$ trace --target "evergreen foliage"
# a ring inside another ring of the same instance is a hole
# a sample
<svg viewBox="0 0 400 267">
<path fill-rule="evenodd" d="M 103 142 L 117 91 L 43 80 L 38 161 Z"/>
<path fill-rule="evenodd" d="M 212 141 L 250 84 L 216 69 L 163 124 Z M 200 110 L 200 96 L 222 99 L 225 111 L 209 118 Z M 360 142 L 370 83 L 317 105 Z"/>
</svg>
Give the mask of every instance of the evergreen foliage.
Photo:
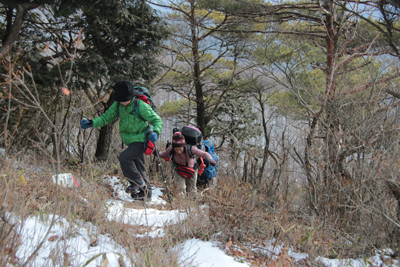
<svg viewBox="0 0 400 267">
<path fill-rule="evenodd" d="M 13 59 L 18 58 L 16 67 L 27 64 L 31 67 L 37 89 L 43 101 L 43 108 L 55 117 L 55 111 L 61 112 L 61 87 L 67 87 L 71 92 L 69 108 L 93 104 L 102 101 L 101 105 L 96 105 L 95 113 L 91 111 L 84 116 L 98 116 L 107 109 L 111 102 L 107 102 L 107 95 L 115 82 L 121 79 L 128 79 L 134 83 L 145 84 L 156 75 L 159 69 L 156 57 L 158 56 L 160 41 L 168 35 L 165 25 L 158 16 L 156 11 L 143 1 L 103 1 L 38 1 L 33 4 L 28 1 L 2 1 L 0 10 L 2 18 L 0 37 L 3 41 L 3 49 L 7 39 L 15 28 L 17 17 L 12 15 L 17 13 L 20 7 L 26 7 L 21 29 L 11 47 L 9 56 Z M 35 132 L 37 126 L 39 132 L 47 132 L 45 123 L 35 126 L 29 124 L 36 111 L 25 109 L 24 114 L 34 113 L 28 117 L 23 116 L 19 128 L 31 129 L 26 134 L 31 135 Z M 17 125 L 18 117 L 12 116 L 10 125 Z M 71 75 L 71 80 L 64 80 L 60 78 L 66 75 Z M 13 102 L 12 107 L 23 109 Z M 89 100 L 85 100 L 85 94 Z"/>
</svg>

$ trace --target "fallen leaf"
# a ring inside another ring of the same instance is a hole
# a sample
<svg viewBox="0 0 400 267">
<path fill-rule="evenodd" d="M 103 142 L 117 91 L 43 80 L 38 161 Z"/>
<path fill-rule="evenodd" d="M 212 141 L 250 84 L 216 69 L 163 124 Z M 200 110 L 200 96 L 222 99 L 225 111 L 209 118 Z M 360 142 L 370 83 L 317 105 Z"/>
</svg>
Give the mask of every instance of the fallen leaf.
<svg viewBox="0 0 400 267">
<path fill-rule="evenodd" d="M 67 89 L 63 87 L 62 86 L 62 90 L 64 94 L 68 96 L 70 93 L 71 92 Z"/>
<path fill-rule="evenodd" d="M 225 249 L 229 250 L 232 245 L 232 241 L 230 240 L 226 243 L 225 248 Z"/>
<path fill-rule="evenodd" d="M 11 254 L 15 254 L 14 251 L 14 249 L 10 248 L 6 248 L 5 250 L 6 254 L 11 255 Z"/>
<path fill-rule="evenodd" d="M 278 257 L 278 259 L 276 261 L 276 267 L 290 267 L 292 266 L 291 262 L 292 263 L 290 256 L 286 254 L 283 255 Z"/>
<path fill-rule="evenodd" d="M 92 238 L 91 237 L 89 246 L 93 247 L 97 246 L 97 240 L 98 242 L 97 238 Z"/>
<path fill-rule="evenodd" d="M 51 236 L 48 240 L 48 241 L 52 242 L 58 239 L 60 237 L 57 235 L 53 235 L 55 236 Z"/>
<path fill-rule="evenodd" d="M 119 256 L 118 260 L 119 266 L 122 267 L 126 267 L 126 266 L 121 256 L 120 258 Z"/>
</svg>

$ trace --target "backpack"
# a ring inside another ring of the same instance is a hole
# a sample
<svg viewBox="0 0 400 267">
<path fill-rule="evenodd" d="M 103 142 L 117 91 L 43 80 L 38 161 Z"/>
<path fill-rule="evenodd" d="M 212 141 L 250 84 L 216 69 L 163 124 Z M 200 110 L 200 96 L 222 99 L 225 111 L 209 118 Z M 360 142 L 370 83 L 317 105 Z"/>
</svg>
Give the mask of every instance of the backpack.
<svg viewBox="0 0 400 267">
<path fill-rule="evenodd" d="M 211 155 L 214 161 L 216 161 L 217 165 L 216 166 L 212 166 L 210 165 L 208 160 L 203 160 L 206 166 L 201 174 L 199 172 L 199 176 L 197 180 L 197 185 L 201 185 L 204 184 L 216 176 L 218 167 L 219 156 L 216 154 L 213 143 L 209 140 L 205 140 L 204 143 L 204 150 Z"/>
<path fill-rule="evenodd" d="M 192 126 L 183 126 L 181 130 L 180 131 L 177 127 L 173 129 L 173 133 L 177 132 L 178 131 L 182 133 L 182 134 L 185 138 L 186 145 L 186 149 L 190 158 L 194 158 L 195 157 L 191 152 L 191 148 L 194 144 L 197 148 L 201 149 L 202 147 L 202 135 L 201 131 L 197 128 Z M 173 157 L 175 153 L 175 152 L 172 148 L 170 155 Z M 170 159 L 168 158 L 167 162 Z"/>
<path fill-rule="evenodd" d="M 134 103 L 134 107 L 133 111 L 131 112 L 132 116 L 134 114 L 132 112 L 135 112 L 140 119 L 145 120 L 141 115 L 140 113 L 138 100 L 142 100 L 143 101 L 151 106 L 154 112 L 158 114 L 158 111 L 155 104 L 154 104 L 149 91 L 147 88 L 139 86 L 135 86 L 133 87 L 134 91 L 130 93 L 136 97 L 133 99 Z M 119 110 L 120 102 L 118 102 L 117 105 L 117 115 L 119 115 Z"/>
<path fill-rule="evenodd" d="M 197 158 L 196 162 L 198 170 L 199 171 L 197 181 L 197 185 L 201 185 L 207 182 L 216 176 L 217 169 L 219 158 L 215 151 L 213 143 L 209 140 L 205 140 L 203 146 L 203 139 L 201 131 L 197 128 L 192 126 L 185 126 L 180 130 L 175 128 L 172 132 L 180 131 L 184 135 L 185 139 L 187 145 L 186 148 L 190 157 L 192 158 L 196 157 L 191 153 L 191 148 L 194 144 L 198 148 L 209 153 L 212 157 L 217 163 L 217 166 L 211 166 L 208 160 L 201 158 Z M 170 154 L 172 158 L 174 155 L 174 150 L 172 150 Z"/>
<path fill-rule="evenodd" d="M 180 132 L 182 133 L 182 134 L 185 138 L 186 144 L 190 145 L 191 146 L 195 145 L 197 148 L 201 149 L 202 147 L 202 135 L 201 131 L 197 128 L 192 126 L 183 126 Z M 191 153 L 190 151 L 189 149 L 189 153 Z"/>
</svg>

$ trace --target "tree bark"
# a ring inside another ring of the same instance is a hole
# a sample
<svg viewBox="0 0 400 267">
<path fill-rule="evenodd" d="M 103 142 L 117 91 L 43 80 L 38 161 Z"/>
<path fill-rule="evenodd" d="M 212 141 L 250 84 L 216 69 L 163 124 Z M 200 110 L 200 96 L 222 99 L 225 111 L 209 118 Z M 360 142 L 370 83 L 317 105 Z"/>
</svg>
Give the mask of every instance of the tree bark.
<svg viewBox="0 0 400 267">
<path fill-rule="evenodd" d="M 397 202 L 397 220 L 400 221 L 400 184 L 398 181 L 392 180 L 387 180 L 386 183 L 386 185 L 389 191 L 396 200 Z"/>
<path fill-rule="evenodd" d="M 101 128 L 100 129 L 99 137 L 98 137 L 95 155 L 95 158 L 100 161 L 106 161 L 108 158 L 109 153 L 110 155 L 110 150 L 112 141 L 113 133 L 113 129 L 114 125 L 117 120 L 114 120 L 113 122 Z M 113 101 L 111 97 L 110 96 L 107 102 L 103 104 L 105 107 L 104 112 L 112 105 Z"/>
<path fill-rule="evenodd" d="M 331 1 L 325 1 L 324 8 L 329 11 L 325 19 L 325 25 L 327 33 L 326 40 L 327 44 L 327 56 L 326 79 L 326 96 L 330 99 L 334 98 L 335 94 L 335 88 L 336 84 L 333 75 L 334 59 L 335 47 L 335 41 L 333 17 L 332 15 L 334 11 L 333 2 Z"/>
<path fill-rule="evenodd" d="M 260 103 L 262 122 L 263 130 L 265 141 L 264 151 L 263 156 L 263 160 L 257 176 L 257 178 L 261 183 L 262 178 L 269 155 L 269 151 L 270 137 L 268 133 L 267 124 L 265 116 L 265 110 L 264 103 L 260 100 L 262 100 L 262 95 L 260 96 L 259 105 Z"/>
<path fill-rule="evenodd" d="M 97 160 L 102 161 L 106 161 L 110 152 L 111 145 L 113 133 L 114 122 L 111 123 L 105 126 L 100 129 L 99 137 L 97 143 L 96 151 L 95 156 Z"/>
<path fill-rule="evenodd" d="M 197 105 L 197 110 L 196 108 L 197 116 L 197 126 L 205 137 L 205 130 L 206 124 L 205 119 L 205 115 L 204 110 L 205 112 L 204 98 L 200 76 L 200 63 L 199 46 L 199 42 L 197 34 L 195 16 L 195 5 L 192 1 L 191 4 L 190 20 L 191 32 L 192 49 L 193 57 L 193 78 L 196 97 Z"/>
</svg>

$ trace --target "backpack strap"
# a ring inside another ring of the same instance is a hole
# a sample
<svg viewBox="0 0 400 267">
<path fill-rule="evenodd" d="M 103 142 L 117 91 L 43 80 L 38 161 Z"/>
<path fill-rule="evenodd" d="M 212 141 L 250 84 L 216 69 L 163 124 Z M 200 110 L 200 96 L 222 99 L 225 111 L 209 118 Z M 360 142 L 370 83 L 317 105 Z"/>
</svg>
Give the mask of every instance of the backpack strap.
<svg viewBox="0 0 400 267">
<path fill-rule="evenodd" d="M 141 115 L 140 113 L 138 101 L 140 98 L 135 97 L 134 102 L 134 107 L 132 111 L 130 113 L 132 116 L 135 112 L 137 114 L 140 119 L 145 120 Z M 119 108 L 121 103 L 119 102 L 117 102 L 117 108 L 116 113 L 117 111 L 117 116 L 119 116 Z"/>
<path fill-rule="evenodd" d="M 195 154 L 194 156 L 191 151 L 192 145 L 188 144 L 187 144 L 185 148 L 186 148 L 185 154 L 186 153 L 191 159 L 195 158 Z M 170 159 L 173 163 L 174 162 L 173 158 L 175 154 L 175 150 L 173 148 L 170 153 Z M 196 169 L 198 166 L 197 162 L 195 161 L 194 169 Z M 186 159 L 186 166 L 188 166 L 187 156 Z"/>
<path fill-rule="evenodd" d="M 141 100 L 153 107 L 152 103 L 149 100 L 146 96 L 142 95 L 140 95 L 136 94 L 134 100 L 134 107 L 132 111 L 130 113 L 132 116 L 135 112 L 140 119 L 145 121 L 145 120 L 142 116 L 140 112 L 139 105 L 138 101 Z M 117 102 L 117 108 L 116 113 L 117 111 L 117 116 L 119 116 L 119 112 L 120 102 Z"/>
<path fill-rule="evenodd" d="M 188 154 L 190 158 L 195 159 L 195 155 L 192 154 L 191 150 L 192 146 L 191 144 L 187 144 L 187 154 Z M 194 170 L 199 169 L 199 165 L 197 161 L 195 160 L 194 159 L 195 164 L 194 162 L 194 167 L 192 168 L 196 169 Z"/>
<path fill-rule="evenodd" d="M 193 159 L 195 157 L 192 153 L 191 151 L 192 145 L 191 144 L 187 144 L 187 150 L 189 157 Z"/>
<path fill-rule="evenodd" d="M 135 98 L 134 101 L 133 105 L 134 104 L 133 110 L 129 113 L 133 115 L 135 113 L 136 113 L 138 117 L 142 120 L 146 120 L 141 116 L 139 108 L 139 102 L 138 104 L 139 99 L 137 98 Z"/>
<path fill-rule="evenodd" d="M 140 95 L 136 95 L 134 101 L 134 107 L 131 113 L 133 116 L 133 112 L 135 112 L 140 119 L 146 121 L 142 116 L 140 112 L 139 106 L 139 102 L 140 100 L 143 101 L 151 106 L 151 104 L 148 100 L 146 96 Z"/>
<path fill-rule="evenodd" d="M 192 145 L 188 144 L 187 143 L 186 148 L 187 152 L 190 158 L 194 158 L 194 156 L 191 152 Z M 172 147 L 170 154 L 170 156 L 174 156 L 175 155 L 175 151 Z"/>
</svg>

